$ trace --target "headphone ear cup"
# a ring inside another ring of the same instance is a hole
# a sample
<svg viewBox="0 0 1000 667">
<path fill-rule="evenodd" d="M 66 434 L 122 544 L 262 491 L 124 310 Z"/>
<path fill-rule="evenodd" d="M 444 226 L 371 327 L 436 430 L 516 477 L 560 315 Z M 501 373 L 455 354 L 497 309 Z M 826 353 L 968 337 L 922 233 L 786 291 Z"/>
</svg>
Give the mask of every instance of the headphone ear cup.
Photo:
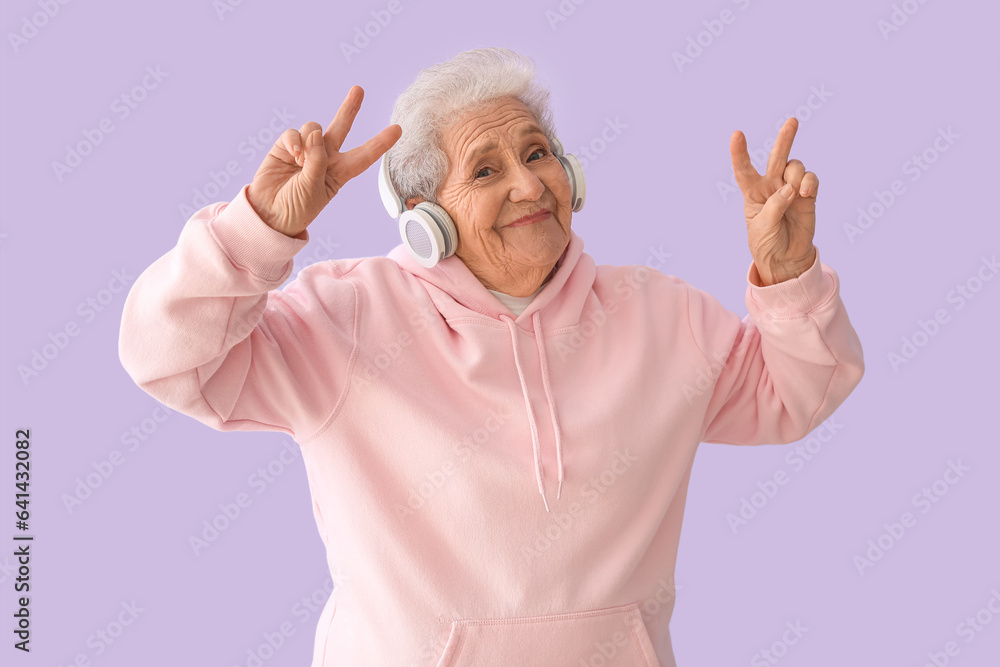
<svg viewBox="0 0 1000 667">
<path fill-rule="evenodd" d="M 402 241 L 410 253 L 419 264 L 430 269 L 441 260 L 454 254 L 458 239 L 457 229 L 447 212 L 441 206 L 428 202 L 421 202 L 408 211 L 404 200 L 395 189 L 390 178 L 387 158 L 388 152 L 382 156 L 378 177 L 378 186 L 381 200 L 391 218 L 398 218 L 399 228 Z"/>
<path fill-rule="evenodd" d="M 418 204 L 412 209 L 404 211 L 399 220 L 400 235 L 409 252 L 420 265 L 431 269 L 441 260 L 454 254 L 458 238 L 457 229 L 447 212 L 438 205 L 426 201 Z"/>
<path fill-rule="evenodd" d="M 570 183 L 571 189 L 571 195 L 572 211 L 577 212 L 581 210 L 585 202 L 586 192 L 586 187 L 584 174 L 582 165 L 576 156 L 571 154 L 565 154 L 558 157 L 566 173 Z"/>
</svg>

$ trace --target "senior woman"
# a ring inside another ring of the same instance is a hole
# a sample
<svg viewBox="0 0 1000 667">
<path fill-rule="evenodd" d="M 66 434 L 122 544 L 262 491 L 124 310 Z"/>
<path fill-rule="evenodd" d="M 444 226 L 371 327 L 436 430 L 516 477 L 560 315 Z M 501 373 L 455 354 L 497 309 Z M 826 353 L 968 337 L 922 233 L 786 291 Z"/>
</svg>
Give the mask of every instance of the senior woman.
<svg viewBox="0 0 1000 667">
<path fill-rule="evenodd" d="M 693 286 L 645 267 L 596 265 L 571 227 L 574 188 L 560 155 L 545 91 L 533 80 L 533 62 L 505 49 L 480 49 L 425 70 L 396 102 L 391 125 L 359 147 L 341 152 L 364 93 L 355 85 L 325 132 L 315 121 L 284 133 L 233 202 L 205 206 L 187 221 L 176 246 L 143 271 L 127 296 L 120 335 L 120 360 L 136 383 L 155 398 L 217 430 L 279 430 L 300 444 L 329 567 L 345 575 L 317 625 L 313 667 L 333 665 L 581 665 L 675 665 L 668 626 L 674 605 L 673 573 L 692 459 L 700 442 L 744 444 L 784 443 L 803 438 L 838 407 L 863 376 L 862 350 L 839 296 L 837 275 L 820 260 L 812 241 L 818 179 L 788 154 L 797 124 L 793 118 L 782 128 L 763 176 L 752 167 L 741 132 L 731 139 L 734 169 L 744 197 L 751 251 L 744 319 Z M 402 243 L 385 256 L 324 261 L 306 267 L 282 290 L 296 255 L 309 241 L 308 226 L 345 184 L 385 155 L 392 187 L 410 210 L 420 202 L 438 206 L 453 222 L 458 244 L 430 263 Z"/>
</svg>

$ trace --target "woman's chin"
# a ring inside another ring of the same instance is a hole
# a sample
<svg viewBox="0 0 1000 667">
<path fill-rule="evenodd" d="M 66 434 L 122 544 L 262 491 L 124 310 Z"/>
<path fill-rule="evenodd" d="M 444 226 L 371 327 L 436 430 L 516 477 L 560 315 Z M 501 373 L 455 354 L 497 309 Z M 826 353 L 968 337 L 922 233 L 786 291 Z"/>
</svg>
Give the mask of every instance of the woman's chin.
<svg viewBox="0 0 1000 667">
<path fill-rule="evenodd" d="M 520 249 L 524 252 L 529 253 L 534 249 L 536 253 L 542 249 L 552 244 L 553 238 L 551 232 L 540 230 L 525 230 L 511 230 L 504 235 L 504 244 L 508 247 L 515 247 Z"/>
</svg>

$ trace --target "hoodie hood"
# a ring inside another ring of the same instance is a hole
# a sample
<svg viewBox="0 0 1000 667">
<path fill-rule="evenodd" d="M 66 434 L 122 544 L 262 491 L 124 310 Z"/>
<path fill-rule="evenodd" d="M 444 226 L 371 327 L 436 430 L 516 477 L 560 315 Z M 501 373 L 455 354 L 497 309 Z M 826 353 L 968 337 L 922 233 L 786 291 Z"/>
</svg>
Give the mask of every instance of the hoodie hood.
<svg viewBox="0 0 1000 667">
<path fill-rule="evenodd" d="M 429 269 L 418 264 L 403 244 L 398 245 L 386 255 L 404 270 L 433 287 L 428 290 L 432 299 L 445 318 L 478 316 L 503 322 L 509 330 L 515 366 L 520 382 L 528 421 L 532 437 L 534 472 L 545 509 L 549 510 L 545 488 L 545 476 L 537 424 L 530 400 L 530 394 L 519 355 L 517 341 L 522 332 L 532 332 L 535 337 L 544 391 L 553 426 L 558 484 L 556 498 L 560 498 L 564 474 L 561 436 L 556 405 L 551 392 L 544 338 L 545 333 L 577 325 L 596 277 L 596 266 L 592 258 L 583 251 L 583 240 L 571 228 L 569 241 L 556 265 L 556 271 L 523 312 L 516 316 L 488 290 L 457 255 L 449 256 Z"/>
</svg>

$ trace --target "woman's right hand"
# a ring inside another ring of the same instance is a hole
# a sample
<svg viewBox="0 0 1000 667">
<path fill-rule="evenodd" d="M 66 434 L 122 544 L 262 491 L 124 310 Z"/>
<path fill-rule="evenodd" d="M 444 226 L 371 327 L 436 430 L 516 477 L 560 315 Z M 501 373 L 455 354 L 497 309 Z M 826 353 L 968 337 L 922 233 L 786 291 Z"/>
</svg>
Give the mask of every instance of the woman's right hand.
<svg viewBox="0 0 1000 667">
<path fill-rule="evenodd" d="M 350 90 L 335 117 L 324 132 L 319 124 L 310 120 L 298 130 L 288 129 L 279 137 L 258 169 L 248 189 L 247 197 L 252 207 L 261 219 L 271 227 L 291 237 L 299 236 L 348 181 L 366 170 L 386 152 L 402 136 L 400 125 L 390 125 L 364 144 L 342 154 L 340 149 L 358 111 L 364 95 L 363 89 L 355 84 Z"/>
</svg>

